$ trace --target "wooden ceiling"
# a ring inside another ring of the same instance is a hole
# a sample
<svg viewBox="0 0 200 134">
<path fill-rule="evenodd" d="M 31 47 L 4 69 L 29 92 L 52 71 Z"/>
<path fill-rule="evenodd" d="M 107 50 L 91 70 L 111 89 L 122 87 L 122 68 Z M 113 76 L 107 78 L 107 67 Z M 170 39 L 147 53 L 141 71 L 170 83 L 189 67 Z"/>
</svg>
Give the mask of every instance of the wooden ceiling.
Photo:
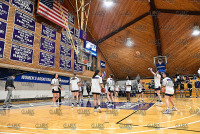
<svg viewBox="0 0 200 134">
<path fill-rule="evenodd" d="M 88 24 L 88 28 L 95 41 L 99 41 L 101 39 L 112 33 L 112 35 L 107 39 L 98 45 L 107 60 L 112 68 L 115 75 L 118 79 L 124 79 L 128 74 L 134 79 L 138 74 L 142 77 L 147 77 L 152 76 L 147 69 L 149 67 L 153 67 L 155 71 L 155 66 L 153 63 L 153 57 L 158 56 L 158 52 L 156 44 L 155 31 L 158 30 L 160 34 L 161 47 L 162 55 L 167 56 L 168 58 L 167 71 L 173 76 L 177 71 L 181 74 L 194 74 L 200 66 L 200 36 L 197 37 L 191 36 L 192 30 L 194 23 L 200 23 L 200 0 L 154 0 L 156 11 L 158 14 L 158 25 L 159 29 L 155 29 L 155 26 L 153 22 L 151 9 L 148 0 L 113 0 L 115 4 L 110 8 L 108 9 L 103 6 L 103 0 L 92 0 Z M 113 33 L 113 32 L 127 24 L 145 13 L 149 13 L 149 15 L 134 23 L 121 31 Z M 125 42 L 126 38 L 131 38 L 135 44 L 131 47 L 126 47 Z M 140 56 L 136 56 L 136 51 L 140 51 Z M 75 4 L 75 0 L 71 0 L 72 4 Z M 189 15 L 191 12 L 198 15 Z M 169 12 L 173 13 L 163 13 L 163 11 Z"/>
</svg>

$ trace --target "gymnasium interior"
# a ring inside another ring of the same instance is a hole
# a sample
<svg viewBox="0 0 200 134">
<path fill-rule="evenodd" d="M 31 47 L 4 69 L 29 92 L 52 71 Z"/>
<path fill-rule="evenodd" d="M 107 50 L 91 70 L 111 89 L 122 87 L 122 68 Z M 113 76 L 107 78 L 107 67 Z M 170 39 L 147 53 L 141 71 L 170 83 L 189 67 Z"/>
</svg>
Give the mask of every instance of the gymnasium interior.
<svg viewBox="0 0 200 134">
<path fill-rule="evenodd" d="M 199 98 L 200 92 L 200 0 L 0 0 L 0 134 L 108 134 L 156 133 L 163 134 L 196 134 L 200 132 L 200 102 Z M 163 114 L 167 107 L 166 100 L 165 86 L 163 86 L 163 76 L 166 72 L 170 75 L 167 77 L 173 81 L 173 89 L 174 93 L 172 99 L 177 109 L 168 114 Z M 100 96 L 100 103 L 101 111 L 95 111 L 94 97 L 91 90 L 92 86 L 93 74 L 99 69 L 99 75 L 102 79 L 102 84 Z M 61 85 L 60 96 L 61 101 L 56 102 L 52 101 L 54 93 L 52 95 L 52 80 L 57 73 Z M 155 92 L 155 75 L 157 71 L 162 74 L 161 83 L 160 96 L 163 104 L 158 105 L 158 96 Z M 108 104 L 108 90 L 108 80 L 110 75 L 113 75 L 114 87 L 112 105 Z M 71 82 L 75 76 L 79 79 L 79 95 L 74 95 L 71 91 Z M 131 84 L 130 101 L 127 101 L 127 76 L 129 76 Z M 138 80 L 142 87 L 142 101 L 138 101 Z M 8 90 L 6 85 L 11 78 L 14 82 L 14 86 L 12 91 Z M 74 96 L 77 100 L 72 107 Z"/>
</svg>

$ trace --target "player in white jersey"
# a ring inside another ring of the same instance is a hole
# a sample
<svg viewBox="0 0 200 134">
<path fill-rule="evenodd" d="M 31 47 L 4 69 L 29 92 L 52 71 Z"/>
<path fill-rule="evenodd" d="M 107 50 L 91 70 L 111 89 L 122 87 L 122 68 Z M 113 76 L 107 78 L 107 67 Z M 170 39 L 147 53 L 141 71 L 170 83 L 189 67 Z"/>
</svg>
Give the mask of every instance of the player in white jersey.
<svg viewBox="0 0 200 134">
<path fill-rule="evenodd" d="M 141 85 L 140 80 L 136 81 L 138 82 L 137 85 L 137 91 L 138 89 L 137 96 L 137 102 L 140 103 L 139 97 L 140 98 L 142 98 L 141 101 L 144 102 L 143 99 L 143 97 L 142 92 L 143 94 L 142 89 L 142 83 Z"/>
<path fill-rule="evenodd" d="M 78 77 L 77 79 L 75 72 L 74 75 L 70 80 L 70 89 L 73 95 L 72 102 L 72 108 L 74 106 L 74 102 L 75 96 L 76 95 L 77 106 L 79 106 L 79 97 L 80 85 L 80 81 Z"/>
<path fill-rule="evenodd" d="M 116 82 L 115 89 L 115 97 L 118 97 L 119 88 L 119 84 L 117 83 Z"/>
<path fill-rule="evenodd" d="M 91 89 L 94 99 L 94 111 L 97 112 L 97 103 L 98 105 L 98 109 L 101 113 L 100 101 L 100 98 L 101 88 L 104 88 L 103 85 L 102 77 L 101 77 L 98 75 L 100 71 L 98 70 L 96 70 L 93 76 L 91 82 L 92 80 L 92 85 Z"/>
<path fill-rule="evenodd" d="M 173 100 L 172 100 L 174 92 L 174 85 L 172 80 L 168 77 L 168 73 L 166 72 L 164 73 L 162 73 L 163 79 L 164 77 L 162 84 L 163 86 L 162 91 L 165 91 L 165 101 L 167 106 L 167 110 L 162 113 L 165 114 L 170 114 L 172 110 L 173 111 L 177 111 L 177 109 L 174 104 Z M 169 109 L 169 102 L 173 105 L 172 109 Z"/>
<path fill-rule="evenodd" d="M 114 101 L 113 96 L 115 83 L 113 79 L 113 75 L 111 73 L 109 77 L 110 78 L 108 78 L 106 83 L 107 83 L 108 92 L 107 93 L 107 98 L 109 102 L 109 106 L 114 106 Z"/>
<path fill-rule="evenodd" d="M 156 105 L 160 105 L 160 107 L 163 103 L 161 99 L 160 91 L 161 89 L 161 81 L 160 83 L 161 79 L 161 76 L 159 71 L 158 70 L 155 74 L 152 69 L 153 68 L 148 68 L 148 71 L 149 69 L 154 76 L 155 87 L 154 85 L 155 89 L 155 93 L 157 97 L 157 101 Z"/>
<path fill-rule="evenodd" d="M 82 81 L 81 83 L 80 81 L 80 85 L 79 90 L 80 88 L 79 93 L 79 102 L 81 103 L 83 100 L 83 90 L 84 82 Z M 79 80 L 81 81 L 80 78 Z"/>
<path fill-rule="evenodd" d="M 132 83 L 131 84 L 130 76 L 127 76 L 126 78 L 127 80 L 125 84 L 126 90 L 127 102 L 130 102 L 130 95 Z"/>
<path fill-rule="evenodd" d="M 51 82 L 51 87 L 53 95 L 52 102 L 53 100 L 53 106 L 57 107 L 57 105 L 55 103 L 56 101 L 59 97 L 59 85 L 58 74 L 54 74 Z"/>
</svg>

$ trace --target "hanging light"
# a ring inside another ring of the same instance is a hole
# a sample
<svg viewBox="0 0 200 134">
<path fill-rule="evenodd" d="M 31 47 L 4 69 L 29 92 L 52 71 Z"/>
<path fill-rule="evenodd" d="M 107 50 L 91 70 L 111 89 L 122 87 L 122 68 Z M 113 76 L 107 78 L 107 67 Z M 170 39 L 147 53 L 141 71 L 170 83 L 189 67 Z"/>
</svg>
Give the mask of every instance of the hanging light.
<svg viewBox="0 0 200 134">
<path fill-rule="evenodd" d="M 127 38 L 126 41 L 126 45 L 127 47 L 131 47 L 135 44 L 134 43 L 131 38 Z"/>
<path fill-rule="evenodd" d="M 193 36 L 197 36 L 200 35 L 200 29 L 198 24 L 195 24 L 193 28 L 192 36 L 193 34 Z"/>
<path fill-rule="evenodd" d="M 113 0 L 104 0 L 104 5 L 105 7 L 109 7 L 113 6 L 114 3 Z"/>
</svg>

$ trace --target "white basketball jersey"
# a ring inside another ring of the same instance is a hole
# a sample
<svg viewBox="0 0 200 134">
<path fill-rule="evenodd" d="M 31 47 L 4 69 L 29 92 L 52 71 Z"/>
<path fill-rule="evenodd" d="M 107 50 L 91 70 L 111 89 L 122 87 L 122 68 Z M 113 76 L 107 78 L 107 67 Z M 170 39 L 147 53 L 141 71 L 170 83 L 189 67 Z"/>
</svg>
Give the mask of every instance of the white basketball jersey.
<svg viewBox="0 0 200 134">
<path fill-rule="evenodd" d="M 53 80 L 52 78 L 51 84 L 55 85 L 51 87 L 53 88 L 51 89 L 54 89 L 54 91 L 58 91 L 59 83 L 58 79 L 54 78 Z"/>
<path fill-rule="evenodd" d="M 156 88 L 161 87 L 160 81 L 161 79 L 161 75 L 160 74 L 156 74 L 155 76 L 154 74 L 155 87 Z"/>
<path fill-rule="evenodd" d="M 131 89 L 131 82 L 132 81 L 128 80 L 126 82 L 126 91 L 129 91 L 130 93 Z"/>
<path fill-rule="evenodd" d="M 79 88 L 78 83 L 80 82 L 79 79 L 80 78 L 74 77 L 76 78 L 72 78 L 70 79 L 70 83 L 72 86 L 72 91 L 76 91 L 80 89 Z"/>
<path fill-rule="evenodd" d="M 174 85 L 172 80 L 168 77 L 167 77 L 163 79 L 163 81 L 162 85 L 167 88 L 166 89 L 165 93 L 170 94 L 174 94 L 174 86 L 173 88 Z"/>
<path fill-rule="evenodd" d="M 138 83 L 137 87 L 139 92 L 143 91 L 142 90 L 142 84 L 140 83 Z"/>
<path fill-rule="evenodd" d="M 113 79 L 112 78 L 108 78 L 107 81 L 108 86 L 112 92 L 113 90 L 114 92 L 114 87 L 115 83 Z"/>
<path fill-rule="evenodd" d="M 102 77 L 101 77 L 98 75 L 97 75 L 93 78 L 92 78 L 91 82 L 92 80 L 92 85 L 91 89 L 92 93 L 101 93 L 101 85 L 100 84 L 104 83 L 102 81 Z"/>
</svg>

